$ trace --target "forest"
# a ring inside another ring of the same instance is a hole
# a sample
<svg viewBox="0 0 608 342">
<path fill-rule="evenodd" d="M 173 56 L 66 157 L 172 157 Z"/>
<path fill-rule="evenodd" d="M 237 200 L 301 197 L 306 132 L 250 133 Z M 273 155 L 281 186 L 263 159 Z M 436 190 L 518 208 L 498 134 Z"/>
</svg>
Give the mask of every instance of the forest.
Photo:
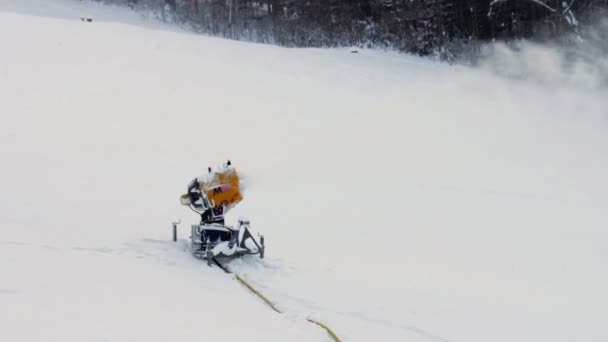
<svg viewBox="0 0 608 342">
<path fill-rule="evenodd" d="M 383 47 L 425 56 L 434 55 L 444 58 L 449 58 L 481 42 L 496 40 L 511 40 L 520 38 L 551 39 L 575 32 L 581 23 L 593 17 L 608 17 L 608 0 L 374 0 L 97 0 L 106 2 L 122 4 L 137 9 L 153 11 L 164 20 L 186 25 L 195 31 L 228 38 L 295 47 L 335 47 L 344 46 Z"/>
</svg>

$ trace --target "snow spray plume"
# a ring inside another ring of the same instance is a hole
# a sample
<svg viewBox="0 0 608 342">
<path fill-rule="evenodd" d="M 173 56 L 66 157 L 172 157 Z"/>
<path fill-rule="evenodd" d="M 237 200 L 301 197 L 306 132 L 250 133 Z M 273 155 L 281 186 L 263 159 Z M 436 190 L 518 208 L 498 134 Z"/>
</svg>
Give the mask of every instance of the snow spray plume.
<svg viewBox="0 0 608 342">
<path fill-rule="evenodd" d="M 574 87 L 592 89 L 608 89 L 608 19 L 604 18 L 595 21 L 595 24 L 580 27 L 577 33 L 562 37 L 559 41 L 548 43 L 541 43 L 524 40 L 506 43 L 493 43 L 483 46 L 479 55 L 472 64 L 501 76 L 544 84 L 565 87 Z"/>
</svg>

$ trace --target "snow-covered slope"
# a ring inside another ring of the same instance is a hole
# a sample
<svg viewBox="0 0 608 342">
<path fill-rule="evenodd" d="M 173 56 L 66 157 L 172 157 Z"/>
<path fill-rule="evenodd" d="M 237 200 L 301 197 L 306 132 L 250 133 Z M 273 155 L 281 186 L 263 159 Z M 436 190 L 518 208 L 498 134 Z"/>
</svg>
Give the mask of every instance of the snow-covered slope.
<svg viewBox="0 0 608 342">
<path fill-rule="evenodd" d="M 435 63 L 412 57 L 374 51 L 289 49 L 223 40 L 180 32 L 122 9 L 69 0 L 0 0 L 0 153 L 1 159 L 0 195 L 0 339 L 10 341 L 62 340 L 69 341 L 160 341 L 186 339 L 304 341 L 328 339 L 326 333 L 303 319 L 310 316 L 326 322 L 345 340 L 550 341 L 605 340 L 608 336 L 604 323 L 608 313 L 606 256 L 608 137 L 606 89 L 505 79 L 486 71 Z M 181 237 L 197 218 L 179 205 L 178 198 L 191 178 L 229 157 L 246 177 L 245 201 L 228 217 L 247 216 L 268 241 L 267 260 L 241 259 L 230 265 L 273 299 L 286 314 L 277 315 L 225 274 L 192 259 L 182 243 L 169 243 L 171 220 L 182 218 Z M 80 22 L 81 15 L 93 16 L 93 23 Z"/>
</svg>

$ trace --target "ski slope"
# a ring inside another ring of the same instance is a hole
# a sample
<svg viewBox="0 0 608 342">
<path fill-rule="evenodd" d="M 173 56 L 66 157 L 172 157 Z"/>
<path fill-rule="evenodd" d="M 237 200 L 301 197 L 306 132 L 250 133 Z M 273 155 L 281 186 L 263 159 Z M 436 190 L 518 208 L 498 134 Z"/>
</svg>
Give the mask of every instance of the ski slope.
<svg viewBox="0 0 608 342">
<path fill-rule="evenodd" d="M 491 68 L 451 66 L 414 57 L 372 50 L 351 54 L 349 49 L 291 49 L 225 40 L 188 33 L 121 8 L 73 0 L 0 0 L 0 155 L 2 161 L 0 191 L 0 341 L 165 341 L 169 340 L 260 341 L 330 341 L 327 333 L 304 320 L 309 317 L 325 322 L 345 341 L 605 341 L 608 337 L 607 257 L 608 153 L 608 90 L 582 69 L 573 77 L 547 77 L 552 82 L 539 82 L 532 74 L 506 79 Z M 189 256 L 186 241 L 170 242 L 170 221 L 182 219 L 179 235 L 184 240 L 197 217 L 178 203 L 190 179 L 229 157 L 246 179 L 245 200 L 226 218 L 230 223 L 245 215 L 267 239 L 267 259 L 244 258 L 229 265 L 274 301 L 284 314 L 276 314 L 231 277 Z M 555 61 L 551 51 L 533 54 L 543 73 L 569 73 L 547 66 Z M 92 16 L 93 23 L 80 22 L 80 16 Z"/>
</svg>

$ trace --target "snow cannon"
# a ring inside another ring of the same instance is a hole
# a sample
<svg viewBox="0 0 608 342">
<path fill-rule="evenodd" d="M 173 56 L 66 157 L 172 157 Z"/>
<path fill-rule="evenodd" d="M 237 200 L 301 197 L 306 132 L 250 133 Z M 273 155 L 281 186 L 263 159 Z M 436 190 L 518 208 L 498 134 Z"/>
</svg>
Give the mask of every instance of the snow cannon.
<svg viewBox="0 0 608 342">
<path fill-rule="evenodd" d="M 238 223 L 235 227 L 225 225 L 224 216 L 227 211 L 235 207 L 243 198 L 241 192 L 240 180 L 235 168 L 233 168 L 229 160 L 222 168 L 215 170 L 208 168 L 209 173 L 191 181 L 188 186 L 188 192 L 180 197 L 181 204 L 187 206 L 202 217 L 200 223 L 191 225 L 191 251 L 195 257 L 206 259 L 210 266 L 219 258 L 233 258 L 248 254 L 256 254 L 263 258 L 265 249 L 263 235 L 256 239 L 251 232 L 249 219 L 239 218 Z"/>
<path fill-rule="evenodd" d="M 190 184 L 188 193 L 182 195 L 180 199 L 182 205 L 190 206 L 199 204 L 204 205 L 204 203 L 194 203 L 199 199 L 192 195 L 191 188 L 197 187 L 205 193 L 209 205 L 215 208 L 222 208 L 227 211 L 231 209 L 243 199 L 240 188 L 240 181 L 236 169 L 229 165 L 225 165 L 222 169 L 214 171 L 210 168 L 208 174 L 199 177 L 194 180 L 197 184 Z"/>
</svg>

